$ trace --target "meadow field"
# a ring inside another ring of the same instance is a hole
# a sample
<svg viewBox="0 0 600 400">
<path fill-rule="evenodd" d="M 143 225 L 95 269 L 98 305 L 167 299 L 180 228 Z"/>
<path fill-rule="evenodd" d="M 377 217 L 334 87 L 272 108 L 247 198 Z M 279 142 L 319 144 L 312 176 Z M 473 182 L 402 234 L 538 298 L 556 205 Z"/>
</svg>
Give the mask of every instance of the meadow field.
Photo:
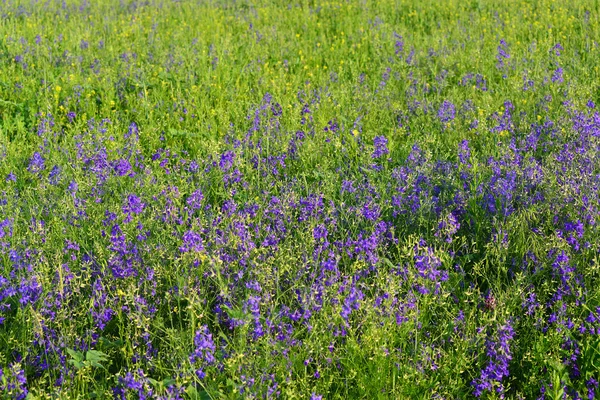
<svg viewBox="0 0 600 400">
<path fill-rule="evenodd" d="M 0 8 L 0 399 L 600 399 L 600 1 L 384 0 L 137 0 L 2 0 Z"/>
</svg>

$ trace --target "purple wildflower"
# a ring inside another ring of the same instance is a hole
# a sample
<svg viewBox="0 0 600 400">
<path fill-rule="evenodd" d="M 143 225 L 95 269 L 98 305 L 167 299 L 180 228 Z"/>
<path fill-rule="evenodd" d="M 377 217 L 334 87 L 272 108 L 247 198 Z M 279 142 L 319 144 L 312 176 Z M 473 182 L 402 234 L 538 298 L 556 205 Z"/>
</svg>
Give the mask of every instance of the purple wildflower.
<svg viewBox="0 0 600 400">
<path fill-rule="evenodd" d="M 235 153 L 231 151 L 226 151 L 226 152 L 222 154 L 219 163 L 219 168 L 224 172 L 228 171 L 233 165 L 234 160 L 235 156 Z"/>
<path fill-rule="evenodd" d="M 469 147 L 469 142 L 465 138 L 459 145 L 459 159 L 461 163 L 462 164 L 469 165 L 469 160 L 471 155 L 471 151 Z"/>
<path fill-rule="evenodd" d="M 474 388 L 474 396 L 481 397 L 485 391 L 492 391 L 494 390 L 502 396 L 504 392 L 504 387 L 501 380 L 509 376 L 509 363 L 512 358 L 512 354 L 510 348 L 510 344 L 515 334 L 511 324 L 512 323 L 509 319 L 505 324 L 499 327 L 497 334 L 497 338 L 489 337 L 486 341 L 486 354 L 488 361 L 485 367 L 481 372 L 480 377 L 472 381 L 472 385 Z"/>
<path fill-rule="evenodd" d="M 437 115 L 440 121 L 445 124 L 446 123 L 450 122 L 455 119 L 456 112 L 456 108 L 454 104 L 449 101 L 445 100 L 444 101 L 439 107 Z"/>
<path fill-rule="evenodd" d="M 30 160 L 28 168 L 27 168 L 29 172 L 34 173 L 38 173 L 44 169 L 45 169 L 45 160 L 39 152 L 35 152 Z"/>
<path fill-rule="evenodd" d="M 204 199 L 204 195 L 200 189 L 198 189 L 192 193 L 187 199 L 186 202 L 188 206 L 189 206 L 191 210 L 197 210 L 201 208 L 202 206 L 202 200 Z"/>
<path fill-rule="evenodd" d="M 128 160 L 124 159 L 120 159 L 114 162 L 114 169 L 115 171 L 118 176 L 126 176 L 124 175 L 132 176 L 134 175 L 132 169 L 131 165 Z"/>
<path fill-rule="evenodd" d="M 563 76 L 563 69 L 560 67 L 558 67 L 553 73 L 551 79 L 552 82 L 555 83 L 561 83 L 564 81 Z"/>
<path fill-rule="evenodd" d="M 183 245 L 179 248 L 181 252 L 200 251 L 204 250 L 203 242 L 200 234 L 190 230 L 184 233 L 182 240 L 183 240 Z"/>
<path fill-rule="evenodd" d="M 13 363 L 8 366 L 8 371 L 6 372 L 0 367 L 0 391 L 10 398 L 18 400 L 23 400 L 28 396 L 27 381 L 24 371 L 19 363 Z"/>
<path fill-rule="evenodd" d="M 123 207 L 122 210 L 124 214 L 141 214 L 145 206 L 145 202 L 144 204 L 139 197 L 133 194 L 127 196 L 126 203 Z"/>
<path fill-rule="evenodd" d="M 374 139 L 374 150 L 372 154 L 372 158 L 375 159 L 381 158 L 383 156 L 389 154 L 389 151 L 387 147 L 388 141 L 386 137 L 382 135 L 380 136 L 376 136 Z"/>
<path fill-rule="evenodd" d="M 203 325 L 195 334 L 194 341 L 195 348 L 189 358 L 191 363 L 197 366 L 196 375 L 199 379 L 204 379 L 205 375 L 206 375 L 202 368 L 215 363 L 216 359 L 214 355 L 216 347 L 213 341 L 212 336 L 207 326 Z"/>
<path fill-rule="evenodd" d="M 50 184 L 52 185 L 56 185 L 59 181 L 60 180 L 61 168 L 57 165 L 55 165 L 50 172 L 48 178 Z"/>
</svg>

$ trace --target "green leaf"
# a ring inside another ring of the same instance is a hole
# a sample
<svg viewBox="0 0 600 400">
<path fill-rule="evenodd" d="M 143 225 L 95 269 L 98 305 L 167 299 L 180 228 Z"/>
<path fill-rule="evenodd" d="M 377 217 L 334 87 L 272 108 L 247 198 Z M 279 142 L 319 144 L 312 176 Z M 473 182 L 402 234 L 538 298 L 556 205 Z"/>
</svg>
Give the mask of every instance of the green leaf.
<svg viewBox="0 0 600 400">
<path fill-rule="evenodd" d="M 86 354 L 86 363 L 91 366 L 105 369 L 105 368 L 101 363 L 101 362 L 106 361 L 108 361 L 108 357 L 105 353 L 95 350 L 88 350 Z"/>
<path fill-rule="evenodd" d="M 83 361 L 83 354 L 82 352 L 71 349 L 66 349 L 68 353 L 74 360 L 79 361 Z"/>
<path fill-rule="evenodd" d="M 114 341 L 112 341 L 104 337 L 100 337 L 101 346 L 106 349 L 119 348 L 120 348 L 124 345 L 124 341 L 122 339 L 118 339 Z"/>
<path fill-rule="evenodd" d="M 82 369 L 84 365 L 83 363 L 84 357 L 82 352 L 71 349 L 66 349 L 68 354 L 72 357 L 71 358 L 68 362 L 73 365 L 74 365 L 76 369 Z"/>
<path fill-rule="evenodd" d="M 186 389 L 186 393 L 190 399 L 195 400 L 211 400 L 214 398 L 208 394 L 209 393 L 204 390 L 199 391 L 193 386 L 195 385 L 190 384 Z"/>
<path fill-rule="evenodd" d="M 107 361 L 108 359 L 108 355 L 100 351 L 94 350 L 88 350 L 86 354 L 86 360 L 89 361 Z"/>
<path fill-rule="evenodd" d="M 196 389 L 193 385 L 189 385 L 186 389 L 185 393 L 189 396 L 190 399 L 198 399 L 199 397 L 199 395 Z"/>
<path fill-rule="evenodd" d="M 395 268 L 396 267 L 389 259 L 385 257 L 381 257 L 380 259 L 387 265 L 391 268 Z"/>
<path fill-rule="evenodd" d="M 163 386 L 164 387 L 168 387 L 175 384 L 176 382 L 176 380 L 171 378 L 166 378 L 161 382 Z"/>
</svg>

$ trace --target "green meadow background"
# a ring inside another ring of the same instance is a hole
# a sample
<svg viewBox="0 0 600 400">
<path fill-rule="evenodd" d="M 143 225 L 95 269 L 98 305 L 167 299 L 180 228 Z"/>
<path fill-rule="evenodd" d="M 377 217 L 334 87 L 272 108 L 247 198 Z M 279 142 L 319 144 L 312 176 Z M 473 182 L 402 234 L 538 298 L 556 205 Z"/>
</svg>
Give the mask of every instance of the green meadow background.
<svg viewBox="0 0 600 400">
<path fill-rule="evenodd" d="M 330 399 L 417 398 L 594 398 L 600 368 L 599 307 L 598 227 L 600 147 L 595 106 L 600 100 L 600 7 L 598 1 L 390 1 L 106 1 L 1 1 L 0 6 L 0 263 L 0 398 L 143 398 L 230 399 L 243 398 Z M 394 198 L 404 187 L 420 196 L 418 210 L 397 212 Z M 109 272 L 118 253 L 136 265 L 136 274 L 120 277 Z M 340 275 L 318 287 L 319 265 L 335 257 Z M 247 229 L 255 244 L 241 260 L 227 261 L 246 241 L 236 229 Z M 493 207 L 486 203 L 489 189 L 499 198 L 512 179 L 519 183 Z M 349 253 L 377 235 L 372 257 Z M 186 232 L 200 232 L 204 245 L 187 250 Z M 111 172 L 117 160 L 127 160 L 135 174 Z M 235 152 L 234 164 L 243 181 L 229 175 L 228 151 Z M 202 208 L 189 209 L 195 190 L 202 192 Z M 387 138 L 385 157 L 374 156 L 381 136 Z M 100 307 L 111 307 L 109 320 L 98 323 Z M 134 211 L 133 193 L 144 203 L 143 211 Z M 459 151 L 467 142 L 470 152 L 465 163 Z M 514 210 L 502 213 L 503 202 L 514 202 Z M 538 132 L 536 146 L 528 142 L 531 132 Z M 251 333 L 261 323 L 267 334 Z M 427 274 L 418 268 L 424 262 L 432 268 Z M 310 307 L 313 316 L 299 318 Z M 260 312 L 252 307 L 258 295 Z"/>
</svg>

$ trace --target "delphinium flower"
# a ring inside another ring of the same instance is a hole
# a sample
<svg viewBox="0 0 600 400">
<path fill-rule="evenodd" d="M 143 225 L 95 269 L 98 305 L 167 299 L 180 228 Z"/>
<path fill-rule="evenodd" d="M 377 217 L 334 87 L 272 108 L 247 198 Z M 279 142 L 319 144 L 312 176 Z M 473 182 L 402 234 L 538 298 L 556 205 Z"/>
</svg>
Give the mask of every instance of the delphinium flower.
<svg viewBox="0 0 600 400">
<path fill-rule="evenodd" d="M 471 155 L 471 151 L 469 147 L 469 143 L 466 139 L 462 141 L 461 141 L 459 145 L 459 159 L 460 163 L 467 166 L 467 167 L 471 167 L 469 162 Z"/>
<path fill-rule="evenodd" d="M 27 169 L 30 172 L 36 174 L 45 169 L 45 160 L 43 157 L 39 152 L 35 152 L 31 158 Z"/>
<path fill-rule="evenodd" d="M 226 215 L 230 217 L 234 215 L 234 214 L 237 210 L 237 205 L 235 201 L 236 200 L 230 199 L 223 203 L 222 210 Z"/>
<path fill-rule="evenodd" d="M 394 48 L 395 46 L 395 55 L 400 58 L 402 58 L 404 53 L 404 41 L 403 37 L 395 32 L 394 33 L 395 43 Z"/>
<path fill-rule="evenodd" d="M 475 80 L 476 88 L 482 90 L 482 91 L 486 91 L 488 90 L 487 81 L 484 77 L 484 76 L 480 74 L 476 74 L 475 76 Z"/>
<path fill-rule="evenodd" d="M 422 206 L 424 201 L 431 198 L 429 185 L 430 180 L 427 174 L 421 173 L 411 168 L 403 167 L 394 170 L 392 174 L 396 181 L 397 189 L 397 194 L 392 196 L 392 206 L 394 206 L 394 216 L 402 214 L 408 216 L 416 214 Z M 410 162 L 414 156 L 414 161 L 420 163 L 420 156 L 416 155 L 412 151 L 408 158 Z"/>
<path fill-rule="evenodd" d="M 510 58 L 510 56 L 507 42 L 502 38 L 498 47 L 497 48 L 497 53 L 496 57 L 497 61 L 496 67 L 503 72 L 503 78 L 507 78 L 506 74 L 508 67 L 506 60 Z"/>
<path fill-rule="evenodd" d="M 204 249 L 202 237 L 196 232 L 191 230 L 186 232 L 185 232 L 182 238 L 183 242 L 182 246 L 179 248 L 181 252 L 200 251 Z"/>
<path fill-rule="evenodd" d="M 14 171 L 13 173 L 12 171 L 8 173 L 5 180 L 7 182 L 16 182 L 17 178 L 15 173 L 14 175 Z"/>
<path fill-rule="evenodd" d="M 440 259 L 435 254 L 433 249 L 426 244 L 425 240 L 420 239 L 418 244 L 414 248 L 414 264 L 418 277 L 425 280 L 418 283 L 417 286 L 418 291 L 422 294 L 429 294 L 433 288 L 433 294 L 438 294 L 441 288 L 441 283 L 447 281 L 449 276 L 448 271 L 441 269 L 442 263 Z"/>
<path fill-rule="evenodd" d="M 386 137 L 381 135 L 382 136 L 376 136 L 374 139 L 374 150 L 371 156 L 374 159 L 378 159 L 384 156 L 385 155 L 389 154 L 389 151 L 387 147 L 388 141 Z"/>
<path fill-rule="evenodd" d="M 364 293 L 352 283 L 350 290 L 348 294 L 344 299 L 344 300 L 340 314 L 345 321 L 347 322 L 353 310 L 357 310 L 360 309 L 360 303 L 364 298 Z"/>
<path fill-rule="evenodd" d="M 135 175 L 132 169 L 131 165 L 129 161 L 125 159 L 120 159 L 113 162 L 113 166 L 114 170 L 118 177 L 119 176 L 130 176 L 130 177 Z"/>
<path fill-rule="evenodd" d="M 111 244 L 108 249 L 112 251 L 108 264 L 115 278 L 124 278 L 132 276 L 137 276 L 138 272 L 136 268 L 140 265 L 141 259 L 139 249 L 137 245 L 128 241 L 122 231 L 119 225 L 116 224 L 112 227 L 110 236 Z"/>
<path fill-rule="evenodd" d="M 573 250 L 578 251 L 580 250 L 580 244 L 579 240 L 583 238 L 585 232 L 585 228 L 581 220 L 577 219 L 577 220 L 573 222 L 569 221 L 565 222 L 563 229 L 557 229 L 557 235 L 563 238 L 572 246 Z"/>
<path fill-rule="evenodd" d="M 260 320 L 260 306 L 261 296 L 249 296 L 248 300 L 245 303 L 245 307 L 249 313 L 253 321 L 254 328 L 252 331 L 252 336 L 254 340 L 255 340 L 263 336 L 265 333 L 263 326 Z"/>
<path fill-rule="evenodd" d="M 508 249 L 509 242 L 509 238 L 508 234 L 505 230 L 501 229 L 494 228 L 492 229 L 492 233 L 490 243 L 494 243 L 498 245 L 500 247 L 504 249 Z"/>
<path fill-rule="evenodd" d="M 19 302 L 23 307 L 29 304 L 35 303 L 40 297 L 43 291 L 42 286 L 37 277 L 34 275 L 27 278 L 22 278 L 18 288 L 18 292 L 20 295 Z"/>
<path fill-rule="evenodd" d="M 304 142 L 305 136 L 304 131 L 300 130 L 289 140 L 288 144 L 287 157 L 292 160 L 298 159 L 299 157 L 298 150 L 300 145 Z"/>
<path fill-rule="evenodd" d="M 494 160 L 490 160 L 492 171 L 492 175 L 482 191 L 485 190 L 483 198 L 484 206 L 489 214 L 495 215 L 499 213 L 504 216 L 510 216 L 515 210 L 515 202 L 516 192 L 518 185 L 518 177 L 517 172 L 512 165 L 506 166 L 506 164 Z"/>
<path fill-rule="evenodd" d="M 428 161 L 426 154 L 423 150 L 418 144 L 414 144 L 411 149 L 411 151 L 408 156 L 406 161 L 407 167 L 412 168 L 421 167 L 425 165 Z"/>
<path fill-rule="evenodd" d="M 379 82 L 379 87 L 377 90 L 377 92 L 382 89 L 385 88 L 390 77 L 391 69 L 390 67 L 387 67 L 385 71 L 382 73 L 382 77 L 380 83 Z"/>
<path fill-rule="evenodd" d="M 145 207 L 145 203 L 143 203 L 139 197 L 134 194 L 131 194 L 126 197 L 125 203 L 122 208 L 123 213 L 127 215 L 124 222 L 131 222 L 133 214 L 141 214 Z"/>
<path fill-rule="evenodd" d="M 44 137 L 48 135 L 47 134 L 51 133 L 55 125 L 55 121 L 53 115 L 49 113 L 45 116 L 45 117 L 41 118 L 37 128 L 37 132 L 38 136 Z"/>
<path fill-rule="evenodd" d="M 471 384 L 474 388 L 474 396 L 481 397 L 485 391 L 496 391 L 500 396 L 500 398 L 504 398 L 505 389 L 502 383 L 503 379 L 509 376 L 509 364 L 512 359 L 512 353 L 510 347 L 511 342 L 515 334 L 511 320 L 507 320 L 504 324 L 499 327 L 497 333 L 490 336 L 486 339 L 486 351 L 487 363 L 485 367 L 478 378 L 472 381 Z"/>
<path fill-rule="evenodd" d="M 341 274 L 338 268 L 338 260 L 335 255 L 331 250 L 327 256 L 322 258 L 321 265 L 321 270 L 319 276 L 320 281 L 326 286 L 329 287 L 339 280 Z"/>
<path fill-rule="evenodd" d="M 78 186 L 77 182 L 73 180 L 73 181 L 70 182 L 68 186 L 68 190 L 71 194 L 73 197 L 77 193 L 78 187 Z"/>
<path fill-rule="evenodd" d="M 186 203 L 190 209 L 193 211 L 198 210 L 203 207 L 202 206 L 202 200 L 204 199 L 204 195 L 202 194 L 202 190 L 198 189 L 197 189 L 187 198 Z"/>
<path fill-rule="evenodd" d="M 448 123 L 455 119 L 456 113 L 456 108 L 454 104 L 448 100 L 444 100 L 440 106 L 437 115 L 439 120 L 444 124 Z"/>
<path fill-rule="evenodd" d="M 24 371 L 19 363 L 11 363 L 5 371 L 0 366 L 0 392 L 12 399 L 23 400 L 28 396 L 29 392 L 27 388 L 27 380 Z"/>
<path fill-rule="evenodd" d="M 147 378 L 145 373 L 141 370 L 137 370 L 135 374 L 131 372 L 127 372 L 124 377 L 119 377 L 117 387 L 113 388 L 113 393 L 114 397 L 121 400 L 125 400 L 129 398 L 128 393 L 134 393 L 139 400 L 153 399 L 158 397 L 154 391 L 150 380 Z"/>
<path fill-rule="evenodd" d="M 457 232 L 460 227 L 460 224 L 456 218 L 453 213 L 449 213 L 448 215 L 439 222 L 437 230 L 434 236 L 443 239 L 448 243 L 452 243 L 453 239 L 453 235 Z"/>
<path fill-rule="evenodd" d="M 96 278 L 96 279 L 92 286 L 92 297 L 93 301 L 90 310 L 90 314 L 97 328 L 102 331 L 111 320 L 115 314 L 114 310 L 110 306 L 108 296 L 100 278 Z"/>
<path fill-rule="evenodd" d="M 561 55 L 561 51 L 564 50 L 563 46 L 559 43 L 558 43 L 552 47 L 551 52 L 553 52 L 556 57 L 557 55 L 557 57 Z"/>
<path fill-rule="evenodd" d="M 247 391 L 251 390 L 254 386 L 256 382 L 255 378 L 244 375 L 246 374 L 241 374 L 243 375 L 240 375 L 241 385 L 238 387 L 240 394 L 244 395 Z"/>
<path fill-rule="evenodd" d="M 461 335 L 464 329 L 465 321 L 465 317 L 463 309 L 459 310 L 458 314 L 455 319 L 454 317 L 453 323 L 454 325 L 453 330 L 455 333 L 459 333 L 460 331 Z"/>
<path fill-rule="evenodd" d="M 554 259 L 551 265 L 553 277 L 558 280 L 559 284 L 552 298 L 553 303 L 560 302 L 566 296 L 574 294 L 574 288 L 578 286 L 583 286 L 583 284 L 576 275 L 576 271 L 570 260 L 569 256 L 564 250 L 558 251 L 554 249 L 549 252 L 549 258 Z"/>
<path fill-rule="evenodd" d="M 583 327 L 579 330 L 583 333 L 588 332 L 592 334 L 600 335 L 600 307 L 596 307 L 595 312 L 590 311 L 585 319 L 583 324 L 580 326 Z"/>
<path fill-rule="evenodd" d="M 6 311 L 10 310 L 11 306 L 8 301 L 10 297 L 14 296 L 18 293 L 15 288 L 8 279 L 0 275 L 0 325 L 4 324 L 6 318 L 2 314 Z"/>
<path fill-rule="evenodd" d="M 492 132 L 500 133 L 505 131 L 510 133 L 514 133 L 514 124 L 512 120 L 512 112 L 515 107 L 511 101 L 504 101 L 504 110 L 501 115 L 496 114 L 492 115 L 497 122 L 497 125 L 491 128 Z"/>
<path fill-rule="evenodd" d="M 554 83 L 561 83 L 564 81 L 563 74 L 563 70 L 561 67 L 557 67 L 553 72 L 552 74 L 551 81 Z"/>
<path fill-rule="evenodd" d="M 226 188 L 230 188 L 236 184 L 241 183 L 243 178 L 242 174 L 238 168 L 233 168 L 223 175 L 223 181 L 225 185 Z M 277 175 L 277 168 L 275 165 L 272 170 L 273 174 Z"/>
<path fill-rule="evenodd" d="M 183 225 L 183 218 L 178 207 L 175 205 L 179 196 L 179 190 L 175 187 L 169 187 L 160 192 L 159 196 L 153 196 L 153 201 L 160 201 L 159 205 L 158 205 L 160 212 L 156 214 L 155 218 L 164 224 L 170 224 Z"/>
<path fill-rule="evenodd" d="M 276 380 L 274 375 L 272 374 L 267 376 L 263 376 L 262 381 L 267 384 L 266 400 L 267 399 L 277 398 L 279 397 L 281 393 L 279 389 L 279 384 Z"/>
<path fill-rule="evenodd" d="M 132 338 L 132 346 L 135 350 L 131 360 L 135 364 L 143 363 L 145 364 L 152 363 L 158 353 L 158 351 L 153 344 L 151 335 L 148 330 L 144 329 L 143 333 L 139 333 L 136 337 Z M 155 308 L 152 306 L 148 307 L 149 305 L 144 298 L 137 296 L 135 304 L 136 318 L 142 315 L 149 318 L 152 318 L 154 314 L 152 310 L 147 310 L 150 308 Z"/>
<path fill-rule="evenodd" d="M 354 182 L 351 180 L 344 180 L 342 183 L 341 188 L 341 192 L 354 193 L 355 193 L 357 189 L 354 186 Z"/>
<path fill-rule="evenodd" d="M 586 382 L 586 387 L 588 391 L 588 395 L 587 396 L 588 400 L 592 400 L 596 398 L 595 394 L 598 389 L 599 385 L 599 383 L 594 377 L 590 377 Z"/>
<path fill-rule="evenodd" d="M 55 165 L 51 170 L 48 177 L 49 183 L 52 185 L 57 185 L 60 179 L 61 172 L 61 168 L 57 165 Z"/>
<path fill-rule="evenodd" d="M 410 52 L 406 59 L 406 64 L 410 66 L 411 65 L 415 64 L 415 56 L 416 52 L 414 47 L 412 47 Z"/>
<path fill-rule="evenodd" d="M 540 304 L 537 299 L 536 293 L 532 291 L 528 294 L 526 298 L 524 296 L 522 304 L 522 308 L 525 312 L 526 317 L 527 316 L 532 316 L 535 314 L 536 310 L 540 308 Z"/>
<path fill-rule="evenodd" d="M 216 347 L 211 334 L 207 326 L 203 325 L 200 329 L 196 331 L 194 339 L 194 350 L 189 357 L 190 362 L 196 367 L 195 373 L 198 378 L 202 380 L 207 376 L 204 370 L 207 366 L 213 365 L 216 361 L 215 355 Z"/>
<path fill-rule="evenodd" d="M 523 80 L 523 85 L 522 89 L 525 93 L 525 91 L 530 91 L 534 89 L 535 82 L 531 79 L 525 74 L 524 73 Z"/>
<path fill-rule="evenodd" d="M 324 132 L 329 132 L 334 134 L 338 132 L 339 132 L 340 128 L 339 125 L 336 120 L 331 120 L 326 124 L 328 125 L 324 128 Z"/>
<path fill-rule="evenodd" d="M 392 306 L 396 306 L 398 308 L 394 314 L 396 325 L 400 326 L 409 321 L 409 313 L 417 308 L 417 299 L 415 293 L 411 293 L 407 296 L 402 296 L 402 298 L 395 297 L 392 303 Z"/>
<path fill-rule="evenodd" d="M 580 345 L 576 339 L 571 337 L 564 337 L 561 346 L 562 349 L 566 354 L 563 355 L 562 360 L 563 365 L 568 368 L 569 373 L 571 380 L 578 380 L 581 376 L 581 371 L 579 363 L 582 354 L 581 353 Z"/>
<path fill-rule="evenodd" d="M 233 165 L 233 164 L 235 157 L 235 153 L 231 151 L 225 151 L 221 156 L 219 163 L 219 167 L 223 172 L 227 172 Z"/>
<path fill-rule="evenodd" d="M 316 218 L 322 215 L 324 210 L 324 198 L 322 194 L 317 194 L 313 193 L 305 197 L 300 198 L 298 202 L 298 207 L 299 215 L 297 221 L 301 223 L 310 219 L 311 218 Z"/>
<path fill-rule="evenodd" d="M 0 220 L 0 239 L 7 239 L 13 236 L 14 223 L 14 219 L 10 218 L 7 218 L 3 220 Z M 0 247 L 4 247 L 3 245 Z"/>
<path fill-rule="evenodd" d="M 366 261 L 369 265 L 374 266 L 379 262 L 378 249 L 381 238 L 377 231 L 370 234 L 361 230 L 355 240 L 349 239 L 348 242 L 348 246 L 353 252 L 357 259 Z"/>
<path fill-rule="evenodd" d="M 465 86 L 474 80 L 474 74 L 472 73 L 468 73 L 462 77 L 460 84 L 463 86 Z"/>
<path fill-rule="evenodd" d="M 373 201 L 369 201 L 363 205 L 361 209 L 361 213 L 364 218 L 370 221 L 377 221 L 380 217 L 381 210 L 379 206 Z"/>
</svg>

